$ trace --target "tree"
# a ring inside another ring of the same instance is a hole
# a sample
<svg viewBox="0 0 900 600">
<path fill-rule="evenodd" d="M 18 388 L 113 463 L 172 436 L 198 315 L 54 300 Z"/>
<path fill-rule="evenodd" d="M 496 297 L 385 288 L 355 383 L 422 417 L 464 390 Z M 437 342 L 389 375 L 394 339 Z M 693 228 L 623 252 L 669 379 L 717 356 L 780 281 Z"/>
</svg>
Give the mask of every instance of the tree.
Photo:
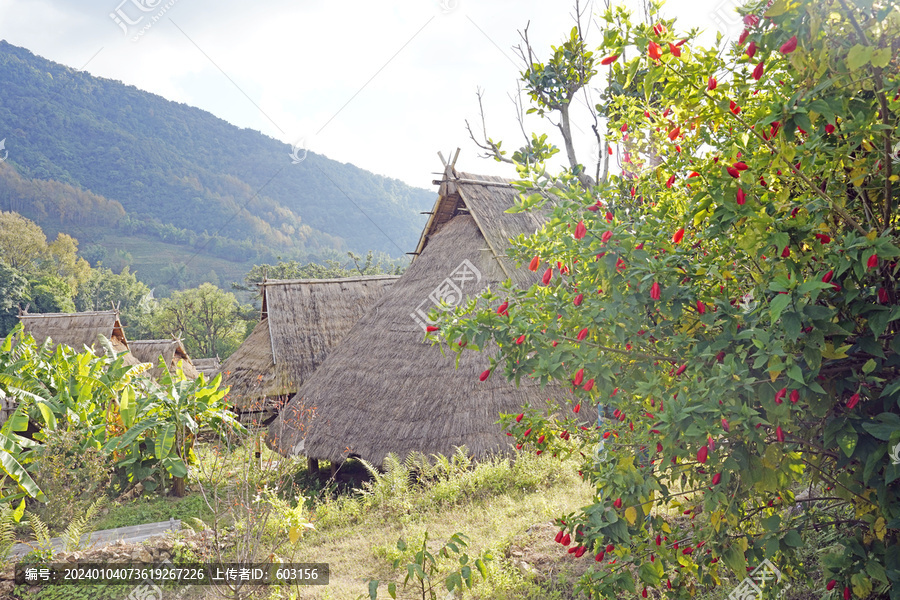
<svg viewBox="0 0 900 600">
<path fill-rule="evenodd" d="M 265 279 L 321 279 L 400 274 L 405 269 L 399 262 L 388 259 L 377 259 L 371 250 L 364 258 L 348 251 L 347 255 L 352 265 L 345 265 L 336 260 L 326 260 L 324 265 L 312 262 L 303 264 L 297 261 L 285 261 L 279 260 L 275 265 L 265 264 L 256 265 L 246 274 L 243 285 L 236 283 L 232 284 L 235 289 L 246 291 L 256 291 L 259 284 Z"/>
<path fill-rule="evenodd" d="M 37 272 L 48 257 L 48 251 L 46 239 L 42 229 L 36 224 L 17 213 L 0 211 L 0 256 L 6 264 L 25 273 Z"/>
<path fill-rule="evenodd" d="M 160 337 L 175 335 L 182 335 L 189 354 L 196 357 L 228 356 L 240 345 L 247 333 L 247 324 L 255 320 L 252 309 L 239 304 L 233 293 L 226 292 L 209 283 L 204 283 L 198 287 L 187 290 L 174 292 L 171 297 L 161 301 L 153 316 L 150 328 L 153 334 Z"/>
<path fill-rule="evenodd" d="M 617 597 L 623 590 L 688 598 L 701 586 L 719 585 L 725 576 L 743 580 L 747 570 L 769 560 L 790 577 L 804 579 L 822 594 L 900 598 L 900 509 L 900 439 L 900 307 L 898 303 L 898 146 L 900 4 L 841 0 L 806 3 L 779 0 L 742 9 L 747 28 L 733 48 L 699 48 L 695 33 L 677 34 L 673 20 L 634 25 L 625 9 L 607 9 L 602 43 L 594 51 L 607 77 L 597 114 L 609 143 L 618 145 L 623 169 L 586 188 L 579 163 L 553 176 L 546 162 L 557 150 L 545 143 L 517 164 L 523 198 L 515 210 L 546 209 L 551 215 L 547 226 L 531 239 L 519 239 L 516 256 L 544 277 L 529 291 L 504 286 L 443 320 L 439 334 L 458 353 L 493 344 L 500 349 L 483 377 L 534 378 L 562 383 L 573 410 L 564 416 L 533 407 L 502 422 L 526 448 L 548 452 L 583 452 L 582 475 L 597 487 L 597 501 L 579 512 L 559 517 L 560 540 L 584 549 L 599 563 L 579 583 L 591 597 Z M 815 570 L 805 564 L 801 551 L 822 531 L 832 533 Z M 578 419 L 582 403 L 601 405 L 601 426 Z M 564 55 L 568 70 L 585 59 L 571 53 Z M 547 67 L 532 63 L 524 77 Z M 508 303 L 501 312 L 486 303 Z"/>
<path fill-rule="evenodd" d="M 19 308 L 24 308 L 28 301 L 29 297 L 28 282 L 22 274 L 0 261 L 0 335 L 5 336 L 15 325 L 18 321 Z"/>
<path fill-rule="evenodd" d="M 129 337 L 142 338 L 147 332 L 151 312 L 155 305 L 151 290 L 132 273 L 127 266 L 118 274 L 103 266 L 91 270 L 90 279 L 81 286 L 74 300 L 77 311 L 86 311 L 109 310 L 114 307 L 120 310 L 123 325 L 127 328 Z"/>
<path fill-rule="evenodd" d="M 64 233 L 59 233 L 56 239 L 47 246 L 49 257 L 49 268 L 54 271 L 56 275 L 65 281 L 73 291 L 77 292 L 80 288 L 91 276 L 91 266 L 85 259 L 78 257 L 78 240 Z"/>
</svg>

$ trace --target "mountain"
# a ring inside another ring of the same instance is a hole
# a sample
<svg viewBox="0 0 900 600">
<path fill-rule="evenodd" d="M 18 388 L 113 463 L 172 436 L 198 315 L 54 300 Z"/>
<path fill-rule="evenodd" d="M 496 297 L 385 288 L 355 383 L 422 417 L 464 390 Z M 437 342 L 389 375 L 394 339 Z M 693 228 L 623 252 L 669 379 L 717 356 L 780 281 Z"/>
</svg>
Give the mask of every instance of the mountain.
<svg viewBox="0 0 900 600">
<path fill-rule="evenodd" d="M 50 235 L 59 230 L 78 238 L 83 252 L 95 262 L 124 262 L 163 284 L 174 261 L 189 264 L 195 278 L 208 269 L 239 273 L 255 262 L 284 259 L 311 260 L 373 250 L 397 259 L 414 249 L 426 217 L 419 213 L 433 206 L 434 191 L 417 188 L 311 152 L 298 164 L 291 163 L 291 146 L 252 130 L 238 128 L 202 110 L 169 100 L 116 81 L 96 77 L 38 57 L 25 49 L 0 41 L 0 138 L 6 141 L 0 152 L 0 210 L 15 210 L 38 222 Z"/>
</svg>

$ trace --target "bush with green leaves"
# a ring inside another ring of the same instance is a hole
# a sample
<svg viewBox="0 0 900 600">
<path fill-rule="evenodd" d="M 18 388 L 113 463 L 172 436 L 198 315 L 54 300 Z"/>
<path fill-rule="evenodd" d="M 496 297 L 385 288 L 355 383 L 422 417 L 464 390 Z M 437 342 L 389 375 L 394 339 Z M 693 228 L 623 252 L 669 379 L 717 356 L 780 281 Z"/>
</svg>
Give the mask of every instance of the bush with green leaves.
<svg viewBox="0 0 900 600">
<path fill-rule="evenodd" d="M 802 558 L 807 531 L 838 531 L 840 543 L 821 558 L 824 571 L 812 587 L 824 587 L 829 597 L 900 597 L 900 463 L 891 457 L 900 451 L 900 239 L 898 233 L 900 122 L 900 5 L 894 0 L 828 0 L 812 3 L 777 0 L 749 3 L 741 10 L 747 27 L 735 45 L 709 48 L 654 14 L 649 23 L 634 23 L 626 9 L 610 8 L 599 15 L 605 25 L 598 47 L 590 48 L 577 26 L 546 64 L 529 52 L 523 79 L 534 113 L 565 118 L 576 93 L 586 85 L 602 85 L 596 115 L 602 150 L 620 156 L 622 169 L 594 182 L 570 156 L 571 168 L 553 176 L 546 162 L 557 150 L 543 141 L 515 154 L 523 198 L 513 212 L 545 207 L 550 221 L 533 238 L 518 238 L 515 256 L 542 279 L 528 291 L 503 286 L 442 320 L 439 335 L 457 352 L 500 347 L 483 379 L 501 376 L 562 383 L 573 411 L 549 415 L 535 406 L 502 422 L 525 448 L 546 452 L 583 452 L 582 475 L 597 487 L 597 502 L 559 519 L 559 540 L 596 565 L 578 587 L 592 598 L 616 597 L 624 591 L 684 598 L 769 560 L 791 579 L 809 577 Z M 600 404 L 605 421 L 599 427 L 578 414 L 584 403 Z M 487 147 L 506 160 L 496 143 Z"/>
</svg>

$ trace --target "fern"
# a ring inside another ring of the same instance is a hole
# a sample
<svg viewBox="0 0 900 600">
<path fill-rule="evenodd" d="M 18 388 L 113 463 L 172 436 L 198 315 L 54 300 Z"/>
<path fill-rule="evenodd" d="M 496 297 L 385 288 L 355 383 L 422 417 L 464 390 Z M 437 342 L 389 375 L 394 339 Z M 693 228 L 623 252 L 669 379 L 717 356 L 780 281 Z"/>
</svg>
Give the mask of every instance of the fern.
<svg viewBox="0 0 900 600">
<path fill-rule="evenodd" d="M 82 549 L 81 539 L 84 532 L 88 525 L 95 517 L 105 502 L 105 498 L 100 497 L 89 506 L 83 515 L 75 518 L 66 529 L 62 536 L 65 552 L 72 552 Z"/>
<path fill-rule="evenodd" d="M 28 522 L 33 534 L 35 538 L 35 544 L 38 550 L 52 551 L 52 546 L 50 532 L 47 526 L 36 514 L 29 512 L 28 515 Z"/>
<path fill-rule="evenodd" d="M 4 506 L 0 511 L 0 563 L 5 563 L 15 543 L 15 510 L 8 506 Z"/>
</svg>

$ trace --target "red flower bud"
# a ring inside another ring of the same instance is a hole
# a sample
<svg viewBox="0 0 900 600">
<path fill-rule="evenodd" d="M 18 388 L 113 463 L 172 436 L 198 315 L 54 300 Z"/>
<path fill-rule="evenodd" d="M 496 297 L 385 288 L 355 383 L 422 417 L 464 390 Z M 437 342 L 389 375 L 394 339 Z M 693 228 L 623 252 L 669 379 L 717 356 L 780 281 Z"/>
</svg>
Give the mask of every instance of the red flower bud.
<svg viewBox="0 0 900 600">
<path fill-rule="evenodd" d="M 579 546 L 577 550 L 575 552 L 575 557 L 580 558 L 586 551 L 586 547 L 584 546 Z"/>
<path fill-rule="evenodd" d="M 832 579 L 827 583 L 826 588 L 828 591 L 832 591 L 836 584 L 836 580 Z"/>
<path fill-rule="evenodd" d="M 696 302 L 697 312 L 701 315 L 705 314 L 706 310 L 705 304 L 702 301 L 698 300 Z"/>
<path fill-rule="evenodd" d="M 740 113 L 741 112 L 741 108 L 734 101 L 730 101 L 730 109 L 732 113 L 736 115 Z"/>
<path fill-rule="evenodd" d="M 793 403 L 797 403 L 799 400 L 799 391 L 795 389 L 791 391 L 790 396 L 790 401 Z"/>
<path fill-rule="evenodd" d="M 888 291 L 883 287 L 878 289 L 877 293 L 878 297 L 880 303 L 884 304 L 888 304 L 890 300 Z"/>
<path fill-rule="evenodd" d="M 671 188 L 673 185 L 676 179 L 675 174 L 671 175 L 669 179 L 667 180 L 666 185 L 667 188 Z"/>
<path fill-rule="evenodd" d="M 621 498 L 617 498 L 614 502 L 613 504 L 616 509 L 617 509 L 621 508 L 622 504 L 622 500 Z"/>
<path fill-rule="evenodd" d="M 667 32 L 667 28 L 662 24 L 658 23 L 653 26 L 653 30 L 656 36 L 659 37 L 663 35 L 663 34 Z"/>
<path fill-rule="evenodd" d="M 742 161 L 738 161 L 733 164 L 734 168 L 740 171 L 744 171 L 749 169 L 748 165 Z"/>
<path fill-rule="evenodd" d="M 878 263 L 878 259 L 877 254 L 872 254 L 874 255 L 870 256 L 867 262 L 867 266 L 868 268 L 872 268 L 877 267 Z"/>
<path fill-rule="evenodd" d="M 531 272 L 536 272 L 539 267 L 541 261 L 539 256 L 534 256 L 529 265 L 529 270 L 533 271 Z"/>
<path fill-rule="evenodd" d="M 647 598 L 648 596 L 647 588 L 645 587 L 644 587 L 641 592 L 642 598 Z"/>
<path fill-rule="evenodd" d="M 785 439 L 784 433 L 781 427 L 782 426 L 777 426 L 776 429 L 776 437 L 778 441 L 778 442 L 782 443 L 786 440 Z"/>
<path fill-rule="evenodd" d="M 835 130 L 835 126 L 829 123 L 825 125 L 825 130 L 826 134 L 832 134 Z"/>
<path fill-rule="evenodd" d="M 746 50 L 746 55 L 747 53 L 748 58 L 752 59 L 755 54 L 756 50 L 756 45 L 755 41 L 751 41 Z"/>
<path fill-rule="evenodd" d="M 611 212 L 607 212 L 605 215 L 605 218 L 607 222 L 612 222 L 614 218 L 614 216 Z"/>
<path fill-rule="evenodd" d="M 737 192 L 737 204 L 740 205 L 744 205 L 746 201 L 746 197 L 745 193 L 742 188 L 739 188 Z"/>
<path fill-rule="evenodd" d="M 602 242 L 605 243 L 609 242 L 609 241 L 612 237 L 612 231 L 607 231 L 602 234 L 601 239 Z"/>
<path fill-rule="evenodd" d="M 545 435 L 541 434 L 543 435 L 540 435 L 537 441 L 538 444 L 542 444 L 543 443 L 545 439 Z"/>
<path fill-rule="evenodd" d="M 817 233 L 814 237 L 818 240 L 823 244 L 826 244 L 831 242 L 832 241 L 830 237 L 826 234 Z"/>
<path fill-rule="evenodd" d="M 853 409 L 858 403 L 860 399 L 860 394 L 858 393 L 854 393 L 850 398 L 847 403 L 848 410 L 849 409 Z"/>
<path fill-rule="evenodd" d="M 561 541 L 562 545 L 567 546 L 571 543 L 571 539 L 570 534 L 566 533 L 563 537 Z"/>
<path fill-rule="evenodd" d="M 680 127 L 676 127 L 671 130 L 670 130 L 668 134 L 668 138 L 672 141 L 674 141 L 680 134 Z"/>
<path fill-rule="evenodd" d="M 434 326 L 427 326 L 426 328 L 426 332 L 430 333 L 432 332 L 439 331 L 439 328 Z"/>
<path fill-rule="evenodd" d="M 517 338 L 516 343 L 517 345 L 521 345 L 525 340 L 525 334 L 522 334 Z"/>
<path fill-rule="evenodd" d="M 576 226 L 574 234 L 575 239 L 581 239 L 585 237 L 586 233 L 586 227 L 583 221 L 579 221 L 579 222 Z"/>
<path fill-rule="evenodd" d="M 728 422 L 724 416 L 721 420 L 722 425 L 725 432 L 729 432 L 730 431 L 730 427 Z"/>
<path fill-rule="evenodd" d="M 543 285 L 547 285 L 550 281 L 552 279 L 553 273 L 552 267 L 548 267 L 544 274 L 542 278 L 542 283 Z"/>
<path fill-rule="evenodd" d="M 827 283 L 828 283 L 832 280 L 833 274 L 833 270 L 829 270 L 822 278 L 822 282 Z"/>
<path fill-rule="evenodd" d="M 734 178 L 739 178 L 740 176 L 740 171 L 731 166 L 727 166 L 726 169 L 727 173 Z"/>
<path fill-rule="evenodd" d="M 580 412 L 581 405 L 580 404 L 576 404 L 573 408 L 573 412 L 577 414 Z"/>
<path fill-rule="evenodd" d="M 782 259 L 783 258 L 787 258 L 789 257 L 791 252 L 789 247 L 787 245 L 783 250 L 781 254 Z"/>
<path fill-rule="evenodd" d="M 752 72 L 752 76 L 755 80 L 759 81 L 764 73 L 764 62 L 760 61 L 756 66 Z"/>
<path fill-rule="evenodd" d="M 681 375 L 686 369 L 687 365 L 683 364 L 675 371 L 674 375 L 677 376 Z"/>
<path fill-rule="evenodd" d="M 708 81 L 707 90 L 710 91 L 716 89 L 717 85 L 717 79 L 714 77 L 709 77 Z"/>
<path fill-rule="evenodd" d="M 584 391 L 589 391 L 593 389 L 594 383 L 595 380 L 592 378 L 587 381 L 583 387 Z"/>
<path fill-rule="evenodd" d="M 560 530 L 556 535 L 554 539 L 556 543 L 561 543 L 562 539 L 563 539 L 564 531 Z"/>
<path fill-rule="evenodd" d="M 522 421 L 521 420 L 523 419 L 524 415 L 524 413 L 519 413 L 521 414 L 517 415 L 515 419 L 517 423 Z"/>
<path fill-rule="evenodd" d="M 749 30 L 745 28 L 739 37 L 738 42 L 739 45 L 742 45 L 745 41 L 749 34 Z"/>
<path fill-rule="evenodd" d="M 532 428 L 529 428 L 524 432 L 523 437 L 528 437 L 532 431 Z"/>
<path fill-rule="evenodd" d="M 725 352 L 724 351 L 721 351 L 716 355 L 715 359 L 716 357 L 717 362 L 723 362 L 725 356 Z"/>
<path fill-rule="evenodd" d="M 780 404 L 782 403 L 785 396 L 786 396 L 787 390 L 786 388 L 783 388 L 777 392 L 775 396 L 774 400 L 776 404 Z"/>
<path fill-rule="evenodd" d="M 657 452 L 661 452 L 663 451 L 663 447 L 661 443 L 659 442 L 657 442 L 657 447 L 656 445 Z"/>
<path fill-rule="evenodd" d="M 608 56 L 601 60 L 600 64 L 604 66 L 609 65 L 616 61 L 620 55 L 617 54 Z"/>
<path fill-rule="evenodd" d="M 714 485 L 718 485 L 720 483 L 721 479 L 721 473 L 717 473 L 713 476 L 712 481 L 713 486 Z"/>
<path fill-rule="evenodd" d="M 496 312 L 500 315 L 508 315 L 508 302 L 504 301 L 500 306 L 499 305 Z"/>
<path fill-rule="evenodd" d="M 793 36 L 786 42 L 780 47 L 780 52 L 784 54 L 789 54 L 796 50 L 798 41 L 796 36 L 797 35 Z"/>
<path fill-rule="evenodd" d="M 704 465 L 708 458 L 708 446 L 703 446 L 698 450 L 697 455 L 697 461 Z"/>
<path fill-rule="evenodd" d="M 659 300 L 660 298 L 661 292 L 659 284 L 656 282 L 654 282 L 651 287 L 650 295 L 653 300 Z"/>
<path fill-rule="evenodd" d="M 578 333 L 577 338 L 578 341 L 581 341 L 585 339 L 589 333 L 587 328 L 584 328 Z"/>
<path fill-rule="evenodd" d="M 487 369 L 489 370 L 486 370 L 481 374 L 479 378 L 481 382 L 483 382 L 488 379 L 491 373 L 491 369 Z"/>
<path fill-rule="evenodd" d="M 851 598 L 851 589 L 849 586 L 845 586 L 844 590 L 843 591 L 843 596 L 844 600 L 850 600 Z"/>
<path fill-rule="evenodd" d="M 574 378 L 573 382 L 576 386 L 581 385 L 581 384 L 583 380 L 584 372 L 583 368 L 577 371 Z"/>
<path fill-rule="evenodd" d="M 614 548 L 615 548 L 613 544 L 608 544 L 605 550 L 606 550 L 607 553 L 613 552 Z"/>
<path fill-rule="evenodd" d="M 682 241 L 685 231 L 683 227 L 676 231 L 672 238 L 672 242 L 676 244 L 680 243 Z"/>
</svg>

